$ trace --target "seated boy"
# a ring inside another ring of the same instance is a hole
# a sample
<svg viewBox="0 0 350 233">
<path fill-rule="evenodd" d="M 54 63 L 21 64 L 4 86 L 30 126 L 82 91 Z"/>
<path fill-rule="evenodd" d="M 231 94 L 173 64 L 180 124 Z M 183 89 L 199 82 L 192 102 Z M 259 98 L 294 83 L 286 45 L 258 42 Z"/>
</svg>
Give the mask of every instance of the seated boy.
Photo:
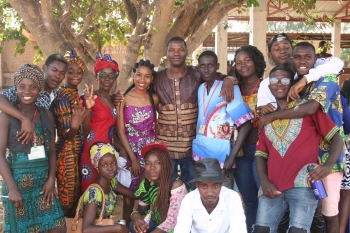
<svg viewBox="0 0 350 233">
<path fill-rule="evenodd" d="M 309 188 L 308 177 L 314 182 L 318 181 L 330 174 L 332 168 L 337 161 L 342 149 L 342 139 L 339 133 L 339 129 L 333 122 L 326 113 L 319 108 L 313 115 L 302 118 L 276 120 L 266 125 L 259 133 L 259 140 L 257 144 L 256 158 L 257 166 L 261 187 L 263 192 L 259 199 L 259 203 L 256 223 L 253 230 L 254 233 L 276 232 L 278 225 L 281 220 L 286 209 L 289 205 L 290 211 L 289 232 L 310 232 L 310 228 L 317 203 L 312 190 Z M 287 66 L 280 65 L 272 69 L 270 73 L 270 83 L 269 88 L 276 99 L 277 105 L 276 112 L 291 108 L 298 104 L 294 101 L 289 103 L 287 100 L 287 95 L 293 80 L 293 71 Z M 307 169 L 308 164 L 318 163 L 318 147 L 321 136 L 331 143 L 329 156 L 323 163 L 308 174 Z"/>
<path fill-rule="evenodd" d="M 236 192 L 223 186 L 223 182 L 225 181 L 219 162 L 214 157 L 197 161 L 195 167 L 195 178 L 192 180 L 198 188 L 186 195 L 181 204 L 174 233 L 234 233 L 232 232 L 246 233 L 245 217 L 240 197 Z"/>
</svg>

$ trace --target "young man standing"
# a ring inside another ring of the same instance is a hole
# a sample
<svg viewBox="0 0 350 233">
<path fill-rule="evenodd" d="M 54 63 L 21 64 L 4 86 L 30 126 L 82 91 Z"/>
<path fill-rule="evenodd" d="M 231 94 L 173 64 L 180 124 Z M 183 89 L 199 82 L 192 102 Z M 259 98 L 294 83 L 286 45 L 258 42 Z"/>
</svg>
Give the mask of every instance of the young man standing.
<svg viewBox="0 0 350 233">
<path fill-rule="evenodd" d="M 170 157 L 172 158 L 173 172 L 177 173 L 178 166 L 180 166 L 181 172 L 181 178 L 186 182 L 192 181 L 194 174 L 194 170 L 192 158 L 192 142 L 196 134 L 196 128 L 198 113 L 198 103 L 197 99 L 198 87 L 203 82 L 198 71 L 194 67 L 186 65 L 187 49 L 186 43 L 181 37 L 173 37 L 168 41 L 166 55 L 170 64 L 169 68 L 157 72 L 153 79 L 154 89 L 159 98 L 158 113 L 158 122 L 157 139 L 165 142 L 168 148 Z M 233 81 L 228 78 L 224 81 L 221 91 L 226 97 L 227 101 L 231 101 L 233 92 L 232 85 Z M 192 184 L 191 188 L 195 188 Z"/>
<path fill-rule="evenodd" d="M 251 121 L 254 117 L 249 108 L 243 100 L 238 86 L 234 86 L 234 100 L 228 103 L 219 95 L 223 82 L 218 77 L 217 71 L 219 67 L 217 55 L 211 51 L 204 51 L 199 55 L 198 62 L 199 72 L 205 83 L 201 84 L 198 90 L 198 117 L 196 131 L 196 137 L 193 141 L 192 148 L 192 156 L 195 161 L 205 158 L 214 158 L 218 160 L 221 166 L 225 171 L 227 177 L 233 165 L 237 154 L 241 148 L 252 126 Z M 229 132 L 231 127 L 239 128 L 239 134 L 236 141 L 231 149 L 230 139 L 233 134 Z M 217 127 L 221 125 L 223 127 Z"/>
<path fill-rule="evenodd" d="M 317 81 L 309 84 L 299 93 L 300 99 L 303 103 L 293 108 L 260 116 L 259 126 L 263 126 L 275 120 L 282 119 L 302 118 L 306 116 L 311 116 L 320 108 L 328 115 L 339 129 L 339 133 L 343 138 L 344 134 L 342 124 L 342 112 L 340 100 L 340 90 L 336 76 L 330 74 L 323 77 Z M 314 169 L 319 173 L 318 179 L 320 177 L 324 178 L 323 181 L 329 197 L 322 199 L 322 211 L 327 227 L 327 233 L 339 233 L 338 208 L 338 204 L 340 197 L 340 186 L 343 175 L 343 160 L 344 152 L 341 150 L 337 158 L 338 159 L 334 166 L 330 168 L 324 165 L 330 153 L 329 144 L 326 140 L 321 139 L 319 144 L 318 157 L 320 166 Z M 295 47 L 293 51 L 293 64 L 298 76 L 297 82 L 303 78 L 315 64 L 317 58 L 314 46 L 307 42 L 300 42 Z M 325 176 L 330 170 L 332 174 Z"/>
<path fill-rule="evenodd" d="M 276 120 L 267 125 L 260 131 L 256 154 L 257 168 L 262 190 L 262 194 L 259 199 L 259 204 L 257 218 L 253 231 L 255 233 L 276 232 L 278 225 L 282 218 L 286 209 L 290 208 L 289 232 L 309 232 L 317 204 L 313 191 L 309 187 L 308 183 L 309 177 L 312 182 L 316 182 L 327 176 L 336 162 L 341 151 L 342 143 L 342 139 L 339 133 L 339 129 L 332 121 L 327 114 L 323 113 L 319 107 L 313 115 L 300 118 Z M 271 92 L 276 99 L 277 105 L 277 112 L 292 108 L 299 104 L 294 101 L 288 104 L 287 95 L 292 84 L 294 73 L 288 66 L 281 66 L 277 66 L 271 70 L 269 78 L 270 83 L 269 87 Z M 308 174 L 307 165 L 318 163 L 318 147 L 321 137 L 330 144 L 329 155 L 325 159 L 322 165 L 318 166 Z"/>
<path fill-rule="evenodd" d="M 240 196 L 234 191 L 223 186 L 224 178 L 219 163 L 216 159 L 211 158 L 198 161 L 195 166 L 195 176 L 192 182 L 195 182 L 197 189 L 191 192 L 185 196 L 181 204 L 174 233 L 246 233 L 245 217 Z"/>
<path fill-rule="evenodd" d="M 66 70 L 68 64 L 66 60 L 62 55 L 56 54 L 51 54 L 46 60 L 44 65 L 42 69 L 44 72 L 44 91 L 41 92 L 36 102 L 37 106 L 52 110 L 53 111 L 52 103 L 56 97 L 57 90 L 56 89 L 61 83 L 65 77 Z M 16 87 L 12 87 L 0 95 L 0 110 L 9 115 L 21 120 L 22 124 L 21 132 L 18 132 L 18 140 L 24 143 L 28 143 L 32 136 L 32 132 L 33 132 L 31 119 L 23 114 L 20 110 L 16 109 L 13 105 L 19 102 L 17 95 Z"/>
</svg>

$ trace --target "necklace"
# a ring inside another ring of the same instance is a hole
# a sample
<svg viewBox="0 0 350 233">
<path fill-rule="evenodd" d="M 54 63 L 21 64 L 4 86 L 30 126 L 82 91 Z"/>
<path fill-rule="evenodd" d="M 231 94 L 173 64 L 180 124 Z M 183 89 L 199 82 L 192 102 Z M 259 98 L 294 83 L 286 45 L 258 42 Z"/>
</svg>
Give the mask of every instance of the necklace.
<svg viewBox="0 0 350 233">
<path fill-rule="evenodd" d="M 100 90 L 96 90 L 97 94 L 98 92 L 99 94 L 107 103 L 112 110 L 112 107 L 109 103 L 107 99 L 98 91 Z"/>
<path fill-rule="evenodd" d="M 139 93 L 145 93 L 149 90 L 148 89 L 144 90 L 139 90 L 136 88 L 134 88 L 135 91 Z"/>
<path fill-rule="evenodd" d="M 249 106 L 250 100 L 252 97 L 254 93 L 258 87 L 260 83 L 260 78 L 257 83 L 255 85 L 253 89 L 246 102 Z M 242 85 L 241 89 L 242 93 L 242 96 L 245 96 L 244 89 Z"/>
</svg>

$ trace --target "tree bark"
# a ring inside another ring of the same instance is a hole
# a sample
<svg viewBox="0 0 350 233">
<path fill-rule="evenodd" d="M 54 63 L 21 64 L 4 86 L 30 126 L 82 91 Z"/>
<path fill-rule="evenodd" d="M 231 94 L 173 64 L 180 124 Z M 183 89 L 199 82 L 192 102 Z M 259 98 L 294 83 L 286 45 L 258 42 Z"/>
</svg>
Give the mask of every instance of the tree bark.
<svg viewBox="0 0 350 233">
<path fill-rule="evenodd" d="M 168 33 L 168 28 L 169 24 L 172 19 L 172 8 L 173 10 L 175 0 L 168 0 L 166 1 L 158 1 L 154 8 L 154 12 L 151 27 L 148 34 L 148 38 L 146 37 L 144 57 L 152 62 L 156 66 L 158 66 L 160 62 L 160 58 L 165 52 L 166 37 Z M 153 49 L 148 49 L 151 47 Z"/>
</svg>

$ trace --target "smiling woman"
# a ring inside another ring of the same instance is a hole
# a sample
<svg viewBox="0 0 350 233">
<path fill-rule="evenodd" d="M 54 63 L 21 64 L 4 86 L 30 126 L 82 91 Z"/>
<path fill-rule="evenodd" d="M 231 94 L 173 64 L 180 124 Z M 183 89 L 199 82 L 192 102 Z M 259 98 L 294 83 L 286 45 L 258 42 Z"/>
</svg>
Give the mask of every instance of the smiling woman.
<svg viewBox="0 0 350 233">
<path fill-rule="evenodd" d="M 35 103 L 41 90 L 43 90 L 44 86 L 43 72 L 36 65 L 26 64 L 20 67 L 13 75 L 14 82 L 16 86 L 18 94 L 19 104 L 14 107 L 19 110 L 27 117 L 31 118 L 31 124 L 34 132 L 29 144 L 24 144 L 18 140 L 18 132 L 22 126 L 20 121 L 4 113 L 0 113 L 0 156 L 0 174 L 3 178 L 2 189 L 3 201 L 5 213 L 4 217 L 5 221 L 4 228 L 4 232 L 21 232 L 40 231 L 59 232 L 65 232 L 65 222 L 62 210 L 55 189 L 56 160 L 54 140 L 53 139 L 53 117 L 50 111 L 41 107 L 37 107 Z M 6 148 L 10 150 L 6 156 Z"/>
<path fill-rule="evenodd" d="M 73 217 L 74 213 L 80 193 L 80 179 L 78 166 L 79 164 L 79 157 L 81 156 L 83 141 L 83 137 L 80 125 L 81 125 L 85 117 L 86 112 L 80 100 L 77 86 L 80 84 L 84 76 L 85 67 L 81 59 L 74 50 L 66 51 L 65 57 L 68 63 L 65 82 L 64 86 L 59 88 L 57 92 L 56 107 L 56 117 L 57 139 L 56 143 L 57 167 L 57 183 L 59 195 L 65 217 Z"/>
</svg>

